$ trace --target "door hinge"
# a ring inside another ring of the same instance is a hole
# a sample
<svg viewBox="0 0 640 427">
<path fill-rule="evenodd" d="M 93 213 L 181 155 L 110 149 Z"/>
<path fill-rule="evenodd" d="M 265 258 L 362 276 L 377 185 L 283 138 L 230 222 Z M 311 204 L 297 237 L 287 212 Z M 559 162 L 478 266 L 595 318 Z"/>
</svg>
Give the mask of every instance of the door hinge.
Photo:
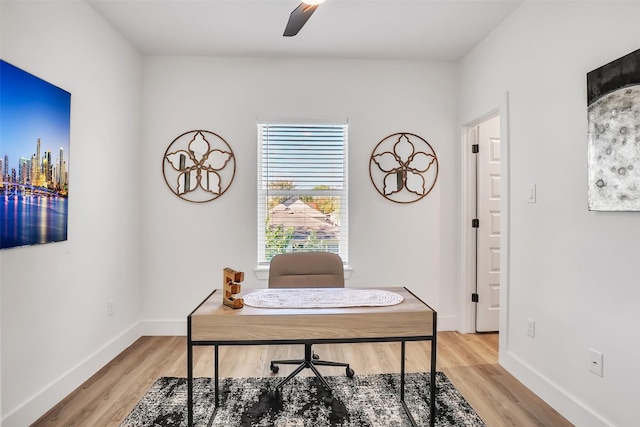
<svg viewBox="0 0 640 427">
<path fill-rule="evenodd" d="M 479 228 L 479 219 L 472 219 L 472 228 Z"/>
<path fill-rule="evenodd" d="M 472 302 L 473 302 L 477 303 L 479 300 L 479 295 L 476 293 L 472 293 L 471 298 Z"/>
<path fill-rule="evenodd" d="M 472 153 L 479 153 L 479 144 L 472 144 Z"/>
</svg>

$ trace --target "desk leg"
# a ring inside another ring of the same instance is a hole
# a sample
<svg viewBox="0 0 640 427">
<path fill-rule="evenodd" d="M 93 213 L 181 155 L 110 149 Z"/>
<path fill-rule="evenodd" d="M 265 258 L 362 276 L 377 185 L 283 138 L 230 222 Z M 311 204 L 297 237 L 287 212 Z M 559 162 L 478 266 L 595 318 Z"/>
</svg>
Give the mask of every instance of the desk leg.
<svg viewBox="0 0 640 427">
<path fill-rule="evenodd" d="M 214 344 L 214 396 L 214 408 L 207 424 L 207 427 L 211 427 L 212 426 L 220 404 L 219 399 L 219 345 Z"/>
<path fill-rule="evenodd" d="M 187 346 L 187 406 L 188 418 L 187 423 L 188 427 L 193 427 L 193 348 L 189 335 Z"/>
<path fill-rule="evenodd" d="M 400 382 L 401 380 L 400 391 L 401 401 L 404 402 L 405 398 L 405 345 L 405 341 L 401 341 L 401 373 Z"/>
<path fill-rule="evenodd" d="M 405 394 L 405 348 L 406 342 L 401 340 L 401 364 L 400 387 L 400 400 L 403 407 L 407 416 L 412 427 L 416 427 L 417 425 L 406 403 L 404 398 Z"/>
<path fill-rule="evenodd" d="M 436 418 L 436 395 L 437 391 L 436 384 L 436 379 L 437 367 L 436 363 L 437 341 L 437 315 L 434 314 L 433 319 L 433 337 L 431 341 L 431 358 L 430 381 L 430 427 L 434 427 Z"/>
<path fill-rule="evenodd" d="M 214 345 L 214 376 L 215 398 L 215 409 L 219 408 L 219 349 L 218 345 Z"/>
</svg>

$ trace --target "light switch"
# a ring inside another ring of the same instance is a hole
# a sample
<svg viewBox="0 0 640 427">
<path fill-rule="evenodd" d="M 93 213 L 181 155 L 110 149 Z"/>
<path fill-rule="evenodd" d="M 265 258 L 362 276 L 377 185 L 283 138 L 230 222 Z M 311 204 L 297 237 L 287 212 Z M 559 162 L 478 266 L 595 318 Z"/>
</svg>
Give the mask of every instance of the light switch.
<svg viewBox="0 0 640 427">
<path fill-rule="evenodd" d="M 527 201 L 529 202 L 527 203 L 536 203 L 536 186 L 537 185 L 533 184 L 529 187 L 528 197 Z"/>
</svg>

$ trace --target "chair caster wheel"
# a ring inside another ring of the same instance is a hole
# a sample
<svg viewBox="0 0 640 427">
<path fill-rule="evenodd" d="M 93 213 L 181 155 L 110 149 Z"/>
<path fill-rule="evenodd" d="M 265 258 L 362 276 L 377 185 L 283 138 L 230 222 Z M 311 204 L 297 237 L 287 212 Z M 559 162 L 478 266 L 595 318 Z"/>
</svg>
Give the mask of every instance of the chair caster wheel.
<svg viewBox="0 0 640 427">
<path fill-rule="evenodd" d="M 354 370 L 348 367 L 346 369 L 346 373 L 347 377 L 352 378 L 355 374 Z"/>
<path fill-rule="evenodd" d="M 271 363 L 270 368 L 271 370 L 274 374 L 279 372 L 279 366 L 272 364 Z"/>
<path fill-rule="evenodd" d="M 270 391 L 270 397 L 275 400 L 277 400 L 281 399 L 281 393 L 279 389 L 274 389 Z"/>
</svg>

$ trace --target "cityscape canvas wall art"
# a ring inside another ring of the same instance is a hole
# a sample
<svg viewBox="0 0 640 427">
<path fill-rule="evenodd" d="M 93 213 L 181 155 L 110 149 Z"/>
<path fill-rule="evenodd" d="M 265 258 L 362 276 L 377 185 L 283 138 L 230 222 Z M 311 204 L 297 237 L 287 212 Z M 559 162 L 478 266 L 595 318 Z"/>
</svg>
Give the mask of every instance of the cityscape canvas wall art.
<svg viewBox="0 0 640 427">
<path fill-rule="evenodd" d="M 587 74 L 588 115 L 588 198 L 589 210 L 600 211 L 640 211 L 640 49 L 592 71 Z"/>
<path fill-rule="evenodd" d="M 0 131 L 0 249 L 62 241 L 67 240 L 68 218 L 68 192 L 70 121 L 70 93 L 55 86 L 0 59 L 0 115 L 2 123 Z"/>
</svg>

